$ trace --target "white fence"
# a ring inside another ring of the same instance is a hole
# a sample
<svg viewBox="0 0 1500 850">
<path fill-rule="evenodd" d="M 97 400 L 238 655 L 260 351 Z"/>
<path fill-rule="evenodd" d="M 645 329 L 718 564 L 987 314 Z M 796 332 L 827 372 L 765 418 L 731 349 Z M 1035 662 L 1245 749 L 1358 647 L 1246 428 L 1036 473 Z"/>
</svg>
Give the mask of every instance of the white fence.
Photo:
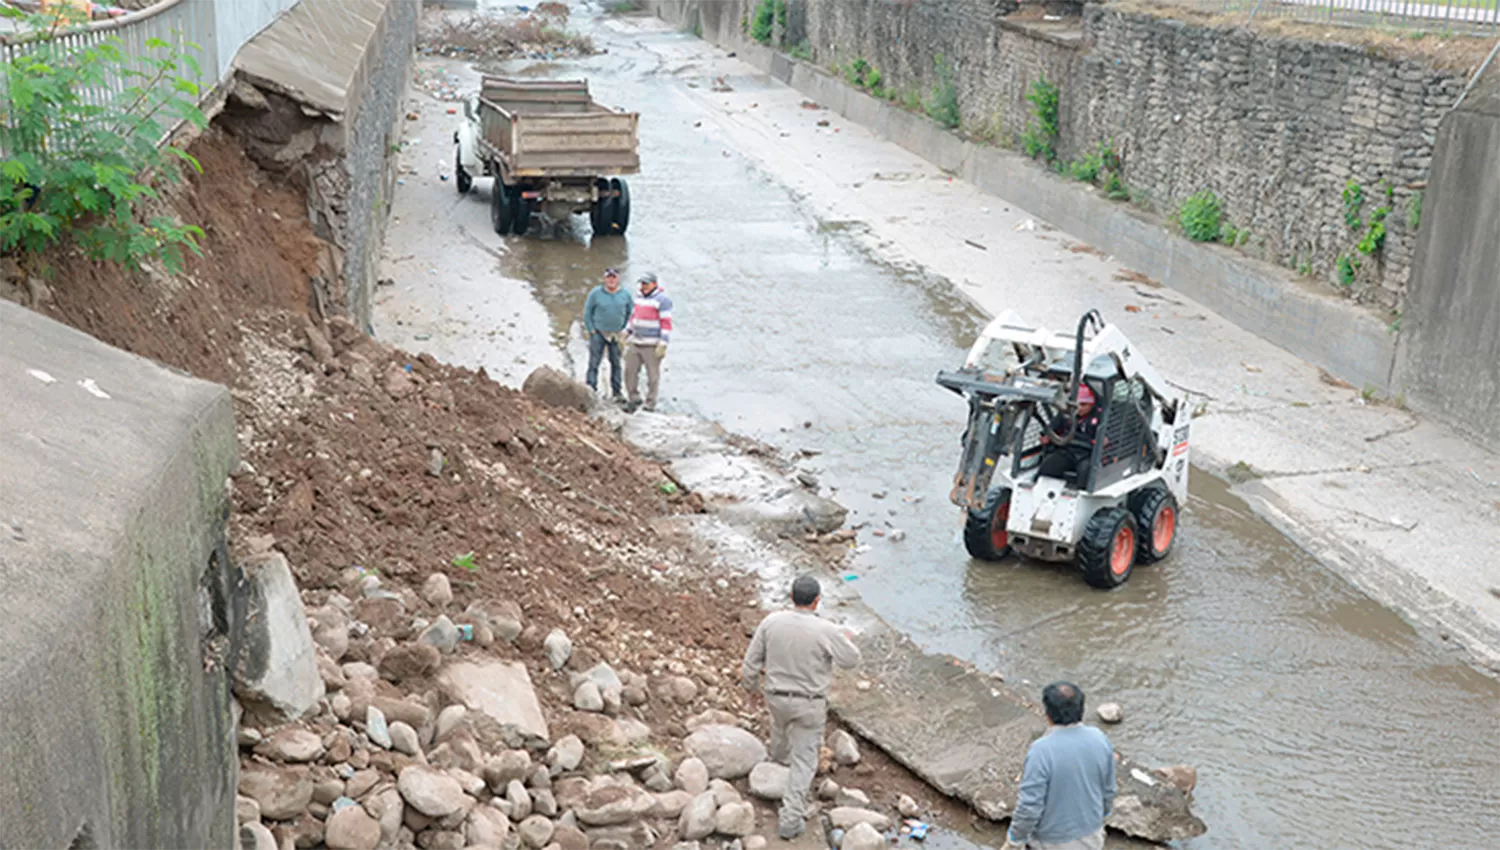
<svg viewBox="0 0 1500 850">
<path fill-rule="evenodd" d="M 150 56 L 147 43 L 156 39 L 181 48 L 189 44 L 197 48 L 184 51 L 198 63 L 201 74 L 197 81 L 205 99 L 220 81 L 227 79 L 233 60 L 239 49 L 285 11 L 302 0 L 162 0 L 151 7 L 113 19 L 93 22 L 56 35 L 55 40 L 65 46 L 85 47 L 117 39 L 127 55 Z M 26 51 L 28 39 L 12 35 L 0 37 L 0 58 L 7 61 L 18 53 Z M 112 86 L 123 87 L 125 81 L 112 81 Z M 190 76 L 183 68 L 183 76 Z"/>
</svg>

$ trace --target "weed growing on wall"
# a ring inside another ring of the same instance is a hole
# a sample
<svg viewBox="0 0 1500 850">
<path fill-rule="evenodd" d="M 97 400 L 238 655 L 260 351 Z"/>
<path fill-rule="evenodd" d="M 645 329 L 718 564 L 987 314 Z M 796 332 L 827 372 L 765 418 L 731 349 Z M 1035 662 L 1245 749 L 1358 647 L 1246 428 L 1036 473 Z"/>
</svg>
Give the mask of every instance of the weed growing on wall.
<svg viewBox="0 0 1500 850">
<path fill-rule="evenodd" d="M 1065 172 L 1076 180 L 1099 186 L 1110 200 L 1125 201 L 1130 200 L 1130 192 L 1123 179 L 1123 163 L 1112 142 L 1100 142 L 1093 151 L 1063 168 L 1060 162 L 1054 163 L 1054 168 L 1061 173 Z"/>
<path fill-rule="evenodd" d="M 1204 189 L 1185 200 L 1178 209 L 1177 220 L 1185 235 L 1194 241 L 1203 242 L 1217 241 L 1221 238 L 1223 216 L 1220 200 L 1212 190 Z"/>
<path fill-rule="evenodd" d="M 784 35 L 787 31 L 788 13 L 788 5 L 787 0 L 775 0 L 774 13 L 774 22 L 777 29 Z"/>
<path fill-rule="evenodd" d="M 751 19 L 749 33 L 754 40 L 762 44 L 769 44 L 772 38 L 774 27 L 775 5 L 774 0 L 760 0 Z"/>
<path fill-rule="evenodd" d="M 937 81 L 925 105 L 927 115 L 948 129 L 957 128 L 961 122 L 961 116 L 952 66 L 944 55 L 938 54 L 934 60 Z"/>
<path fill-rule="evenodd" d="M 197 107 L 198 87 L 192 80 L 201 77 L 195 61 L 164 41 L 148 39 L 141 55 L 130 55 L 119 38 L 85 46 L 62 47 L 54 37 L 75 21 L 44 15 L 26 16 L 1 8 L 0 14 L 17 22 L 30 38 L 0 66 L 0 82 L 7 107 L 0 125 L 0 253 L 34 255 L 66 239 L 80 245 L 92 259 L 113 261 L 133 268 L 157 258 L 172 272 L 181 268 L 183 247 L 197 253 L 202 230 L 165 215 L 143 219 L 146 205 L 159 197 L 155 183 L 180 180 L 179 164 L 198 170 L 198 162 L 179 148 L 158 146 L 179 120 L 202 128 L 207 122 Z M 119 92 L 111 91 L 110 82 L 123 86 Z"/>
<path fill-rule="evenodd" d="M 1052 164 L 1057 158 L 1056 148 L 1060 133 L 1059 116 L 1059 89 L 1043 76 L 1033 82 L 1028 91 L 1026 98 L 1031 105 L 1033 121 L 1022 134 L 1022 147 L 1027 156 Z"/>
<path fill-rule="evenodd" d="M 794 58 L 805 61 L 810 61 L 814 58 L 808 41 L 804 40 L 788 48 L 788 54 Z"/>
<path fill-rule="evenodd" d="M 1406 221 L 1408 228 L 1414 232 L 1419 230 L 1422 214 L 1424 194 L 1420 189 L 1408 198 L 1407 207 Z"/>
<path fill-rule="evenodd" d="M 1348 227 L 1355 230 L 1359 229 L 1363 226 L 1362 211 L 1364 200 L 1364 193 L 1362 188 L 1355 180 L 1350 180 L 1344 189 L 1342 195 L 1345 221 Z"/>
</svg>

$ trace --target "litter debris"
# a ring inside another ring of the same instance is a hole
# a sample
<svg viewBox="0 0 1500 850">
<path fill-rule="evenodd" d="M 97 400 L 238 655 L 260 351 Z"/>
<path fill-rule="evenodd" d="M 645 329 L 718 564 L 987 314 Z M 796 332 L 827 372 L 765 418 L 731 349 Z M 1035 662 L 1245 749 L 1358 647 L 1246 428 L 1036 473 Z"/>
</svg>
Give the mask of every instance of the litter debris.
<svg viewBox="0 0 1500 850">
<path fill-rule="evenodd" d="M 77 385 L 97 398 L 108 400 L 112 397 L 98 386 L 94 380 L 90 378 L 79 380 Z"/>
<path fill-rule="evenodd" d="M 1033 219 L 1026 219 L 1014 225 L 1013 230 L 1018 231 L 1035 231 L 1037 228 L 1037 222 Z"/>
<path fill-rule="evenodd" d="M 724 76 L 714 78 L 711 89 L 712 91 L 721 93 L 734 91 L 734 89 L 726 82 Z"/>
<path fill-rule="evenodd" d="M 1136 313 L 1143 311 L 1141 307 L 1137 305 L 1125 305 L 1125 312 Z"/>
<path fill-rule="evenodd" d="M 28 369 L 27 374 L 45 384 L 56 383 L 56 379 L 48 373 L 37 369 Z"/>
<path fill-rule="evenodd" d="M 824 108 L 815 101 L 807 100 L 802 100 L 800 105 L 802 109 L 816 110 Z"/>
<path fill-rule="evenodd" d="M 916 820 L 905 820 L 905 826 L 909 831 L 910 836 L 913 840 L 920 841 L 925 841 L 929 830 L 929 825 L 923 822 Z"/>
<path fill-rule="evenodd" d="M 965 244 L 980 250 L 987 250 L 986 246 L 974 240 L 965 238 Z"/>
<path fill-rule="evenodd" d="M 831 122 L 827 119 L 822 119 L 817 122 L 817 127 L 829 127 Z"/>
<path fill-rule="evenodd" d="M 1241 361 L 1241 366 L 1248 372 L 1255 373 L 1259 373 L 1263 372 L 1262 367 Z"/>
</svg>

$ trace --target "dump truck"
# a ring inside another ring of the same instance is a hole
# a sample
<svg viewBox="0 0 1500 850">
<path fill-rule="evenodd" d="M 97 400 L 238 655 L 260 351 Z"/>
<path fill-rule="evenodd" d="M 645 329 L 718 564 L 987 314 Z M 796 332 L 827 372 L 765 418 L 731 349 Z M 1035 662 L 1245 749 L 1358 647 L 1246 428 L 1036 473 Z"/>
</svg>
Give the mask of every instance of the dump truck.
<svg viewBox="0 0 1500 850">
<path fill-rule="evenodd" d="M 468 194 L 477 176 L 492 176 L 491 219 L 496 233 L 526 233 L 533 213 L 539 211 L 556 220 L 588 211 L 595 235 L 624 235 L 630 222 L 630 192 L 624 176 L 639 173 L 637 129 L 639 113 L 625 112 L 594 102 L 586 80 L 554 81 L 517 80 L 485 75 L 478 95 L 464 102 L 464 119 L 455 133 L 456 157 L 455 181 L 460 194 Z"/>
</svg>

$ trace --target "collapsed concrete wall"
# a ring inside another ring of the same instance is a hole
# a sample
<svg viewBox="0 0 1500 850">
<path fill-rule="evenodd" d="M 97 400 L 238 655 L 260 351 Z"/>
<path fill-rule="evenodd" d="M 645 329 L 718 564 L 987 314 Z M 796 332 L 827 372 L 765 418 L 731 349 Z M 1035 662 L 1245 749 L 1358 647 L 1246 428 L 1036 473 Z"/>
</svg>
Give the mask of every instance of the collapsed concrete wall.
<svg viewBox="0 0 1500 850">
<path fill-rule="evenodd" d="M 226 662 L 237 650 L 233 576 L 225 549 L 226 479 L 238 457 L 229 393 L 222 387 L 178 375 L 6 301 L 0 303 L 0 504 L 0 646 L 0 822 L 0 847 L 229 847 L 235 843 L 236 743 Z"/>
<path fill-rule="evenodd" d="M 1500 299 L 1500 113 L 1500 69 L 1493 64 L 1459 106 L 1443 120 L 1437 137 L 1435 163 L 1427 195 L 1398 353 L 1394 382 L 1414 408 L 1445 418 L 1500 451 Z"/>
<path fill-rule="evenodd" d="M 380 248 L 395 182 L 395 150 L 403 94 L 416 35 L 421 0 L 305 0 L 246 45 L 235 61 L 238 78 L 220 120 L 264 169 L 290 177 L 309 197 L 309 215 L 319 234 L 339 247 L 341 281 L 328 281 L 328 301 L 333 313 L 347 313 L 368 331 Z"/>
</svg>

